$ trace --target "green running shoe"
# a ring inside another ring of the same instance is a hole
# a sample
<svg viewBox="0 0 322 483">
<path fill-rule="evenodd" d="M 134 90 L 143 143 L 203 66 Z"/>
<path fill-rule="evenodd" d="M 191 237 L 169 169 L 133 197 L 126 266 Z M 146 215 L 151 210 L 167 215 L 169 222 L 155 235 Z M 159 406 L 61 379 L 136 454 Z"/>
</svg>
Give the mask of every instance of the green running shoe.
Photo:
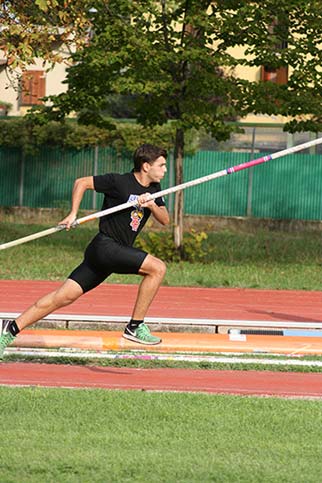
<svg viewBox="0 0 322 483">
<path fill-rule="evenodd" d="M 1 327 L 0 346 L 0 360 L 4 359 L 3 358 L 5 348 L 13 342 L 15 338 L 15 336 L 11 334 L 12 333 L 8 331 L 8 325 L 9 325 L 11 321 L 9 320 L 3 320 L 2 323 Z"/>
<path fill-rule="evenodd" d="M 143 323 L 141 323 L 133 332 L 127 325 L 123 334 L 123 337 L 134 342 L 147 345 L 155 345 L 161 343 L 162 340 L 158 337 L 152 335 L 147 325 Z"/>
</svg>

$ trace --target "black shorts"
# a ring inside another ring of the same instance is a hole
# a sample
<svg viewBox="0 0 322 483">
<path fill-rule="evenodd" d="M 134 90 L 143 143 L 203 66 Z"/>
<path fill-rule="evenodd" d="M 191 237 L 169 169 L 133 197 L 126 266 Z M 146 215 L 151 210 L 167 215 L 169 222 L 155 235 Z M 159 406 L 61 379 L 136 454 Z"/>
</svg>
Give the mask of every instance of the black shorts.
<svg viewBox="0 0 322 483">
<path fill-rule="evenodd" d="M 111 273 L 138 274 L 140 268 L 147 255 L 147 253 L 137 248 L 122 245 L 102 233 L 98 233 L 86 248 L 83 262 L 70 274 L 68 278 L 74 280 L 80 285 L 84 292 L 86 292 L 94 288 L 104 281 Z"/>
</svg>

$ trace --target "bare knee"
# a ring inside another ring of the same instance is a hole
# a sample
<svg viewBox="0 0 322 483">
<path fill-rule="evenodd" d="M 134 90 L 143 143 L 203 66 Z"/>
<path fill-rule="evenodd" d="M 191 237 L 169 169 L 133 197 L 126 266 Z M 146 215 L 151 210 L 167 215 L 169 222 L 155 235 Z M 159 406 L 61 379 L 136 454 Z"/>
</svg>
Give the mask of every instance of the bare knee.
<svg viewBox="0 0 322 483">
<path fill-rule="evenodd" d="M 40 299 L 35 303 L 35 308 L 43 310 L 47 310 L 47 309 L 51 311 L 56 309 L 70 304 L 74 302 L 83 293 L 80 287 L 70 287 L 66 284 L 61 287 L 55 291 L 48 294 Z"/>
<path fill-rule="evenodd" d="M 158 279 L 162 281 L 163 277 L 165 276 L 166 270 L 166 264 L 161 260 L 151 255 L 148 255 L 145 259 L 139 271 L 139 274 L 144 276 L 148 275 Z"/>
<path fill-rule="evenodd" d="M 162 280 L 164 278 L 166 271 L 166 264 L 161 260 L 157 258 L 153 257 L 149 268 L 148 274 Z"/>
<path fill-rule="evenodd" d="M 165 263 L 162 260 L 158 259 L 158 265 L 157 270 L 158 276 L 162 279 L 163 279 L 166 273 L 167 268 Z"/>
<path fill-rule="evenodd" d="M 36 308 L 41 310 L 45 310 L 49 309 L 51 311 L 57 308 L 65 306 L 70 304 L 76 299 L 74 298 L 64 294 L 64 295 L 57 293 L 53 293 L 49 295 L 42 298 L 36 302 L 35 301 L 35 306 Z"/>
</svg>

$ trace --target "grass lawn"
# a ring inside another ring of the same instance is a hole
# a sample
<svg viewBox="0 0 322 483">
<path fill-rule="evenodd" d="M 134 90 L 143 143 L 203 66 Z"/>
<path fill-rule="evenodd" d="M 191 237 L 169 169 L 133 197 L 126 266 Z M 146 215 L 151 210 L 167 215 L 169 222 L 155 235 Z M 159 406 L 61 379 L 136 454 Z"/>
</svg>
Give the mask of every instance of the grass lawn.
<svg viewBox="0 0 322 483">
<path fill-rule="evenodd" d="M 152 483 L 261 482 L 320 483 L 322 474 L 322 441 L 320 435 L 322 420 L 321 402 L 312 401 L 169 393 L 160 394 L 132 391 L 125 392 L 98 390 L 82 390 L 23 388 L 0 388 L 0 403 L 3 414 L 1 428 L 0 451 L 0 467 L 1 481 L 8 483 L 81 482 L 133 482 Z"/>
</svg>

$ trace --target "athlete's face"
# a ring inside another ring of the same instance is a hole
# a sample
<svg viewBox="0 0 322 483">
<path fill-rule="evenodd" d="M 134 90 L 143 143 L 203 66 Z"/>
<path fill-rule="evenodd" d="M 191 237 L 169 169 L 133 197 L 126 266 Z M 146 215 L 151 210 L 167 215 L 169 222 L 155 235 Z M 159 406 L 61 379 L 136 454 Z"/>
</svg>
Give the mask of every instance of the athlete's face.
<svg viewBox="0 0 322 483">
<path fill-rule="evenodd" d="M 164 176 L 167 171 L 166 163 L 166 159 L 162 156 L 161 156 L 155 160 L 152 164 L 149 164 L 148 171 L 149 179 L 150 177 L 151 182 L 160 182 L 160 181 Z"/>
</svg>

